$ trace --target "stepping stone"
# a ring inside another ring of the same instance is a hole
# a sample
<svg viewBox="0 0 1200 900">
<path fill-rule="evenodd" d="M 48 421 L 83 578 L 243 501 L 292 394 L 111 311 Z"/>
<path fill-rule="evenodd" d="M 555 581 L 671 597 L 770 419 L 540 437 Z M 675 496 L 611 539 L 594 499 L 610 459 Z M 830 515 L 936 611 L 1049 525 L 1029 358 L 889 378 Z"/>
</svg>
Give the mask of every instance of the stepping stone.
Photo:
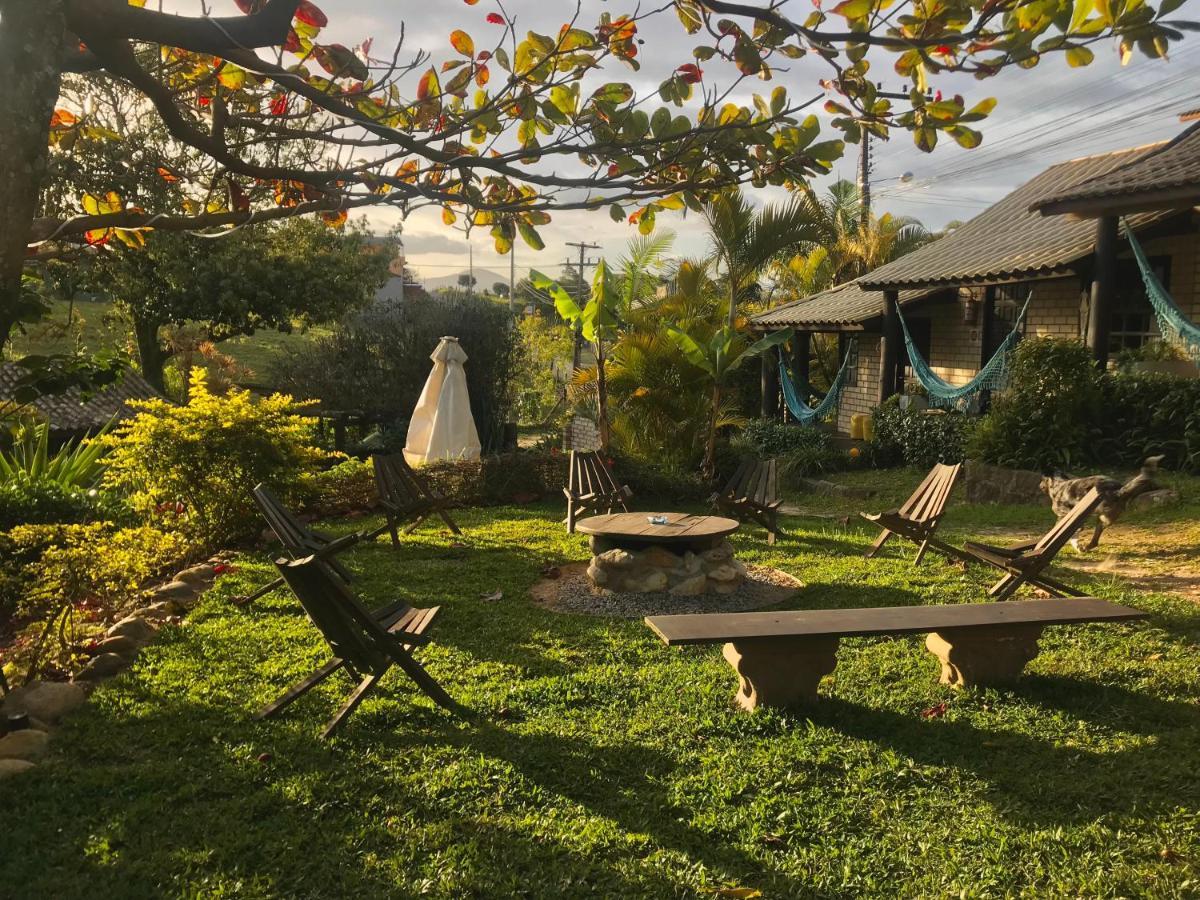
<svg viewBox="0 0 1200 900">
<path fill-rule="evenodd" d="M 168 600 L 175 600 L 183 602 L 188 602 L 194 600 L 198 593 L 198 588 L 195 584 L 182 581 L 174 581 L 157 587 L 151 594 L 157 601 Z"/>
<path fill-rule="evenodd" d="M 25 714 L 46 723 L 53 724 L 82 704 L 86 698 L 85 690 L 78 685 L 61 682 L 36 681 L 13 690 L 6 698 L 0 710 L 5 715 Z"/>
<path fill-rule="evenodd" d="M 130 661 L 127 657 L 115 653 L 107 652 L 93 657 L 88 662 L 74 677 L 74 681 L 95 681 L 114 676 L 129 665 Z"/>
<path fill-rule="evenodd" d="M 21 759 L 0 759 L 0 780 L 25 772 L 35 767 L 34 763 Z"/>
<path fill-rule="evenodd" d="M 0 760 L 31 760 L 39 758 L 47 751 L 50 736 L 45 732 L 32 729 L 25 729 L 13 732 L 0 739 Z"/>
<path fill-rule="evenodd" d="M 175 575 L 175 582 L 182 582 L 197 586 L 205 586 L 216 577 L 215 567 L 210 564 L 199 564 L 180 571 Z"/>
<path fill-rule="evenodd" d="M 92 651 L 94 656 L 105 654 L 116 654 L 124 656 L 131 656 L 137 652 L 139 644 L 127 635 L 119 635 L 102 639 Z"/>
<path fill-rule="evenodd" d="M 145 643 L 152 639 L 155 633 L 154 629 L 144 618 L 133 616 L 128 616 L 110 627 L 105 634 L 109 637 L 126 636 L 140 644 Z"/>
</svg>

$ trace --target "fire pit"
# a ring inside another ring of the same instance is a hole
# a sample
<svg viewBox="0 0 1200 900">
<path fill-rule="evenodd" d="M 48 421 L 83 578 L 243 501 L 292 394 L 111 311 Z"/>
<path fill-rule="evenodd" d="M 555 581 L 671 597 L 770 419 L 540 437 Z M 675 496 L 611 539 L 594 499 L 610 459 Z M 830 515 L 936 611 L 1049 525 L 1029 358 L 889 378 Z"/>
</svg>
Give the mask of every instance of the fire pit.
<svg viewBox="0 0 1200 900">
<path fill-rule="evenodd" d="M 737 590 L 745 578 L 746 568 L 735 559 L 732 546 L 726 538 L 739 528 L 739 522 L 730 518 L 673 513 L 622 513 L 589 517 L 578 522 L 577 531 L 589 535 L 593 557 L 586 573 L 595 587 L 614 592 L 663 592 L 678 596 L 695 596 L 708 593 L 729 594 Z"/>
</svg>

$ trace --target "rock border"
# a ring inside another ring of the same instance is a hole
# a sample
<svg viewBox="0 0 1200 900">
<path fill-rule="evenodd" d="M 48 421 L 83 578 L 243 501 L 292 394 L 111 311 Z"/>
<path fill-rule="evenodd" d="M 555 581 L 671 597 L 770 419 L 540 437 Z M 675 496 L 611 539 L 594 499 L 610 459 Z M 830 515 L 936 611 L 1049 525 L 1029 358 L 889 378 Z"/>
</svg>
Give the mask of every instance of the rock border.
<svg viewBox="0 0 1200 900">
<path fill-rule="evenodd" d="M 206 562 L 189 566 L 175 573 L 172 579 L 146 592 L 145 603 L 110 626 L 101 638 L 88 648 L 89 660 L 68 682 L 35 680 L 12 690 L 0 699 L 0 780 L 34 769 L 47 751 L 54 728 L 66 717 L 80 707 L 98 684 L 119 674 L 129 667 L 142 648 L 153 641 L 161 625 L 178 623 L 191 610 L 229 564 L 223 557 L 213 557 Z M 25 727 L 6 732 L 10 716 L 25 716 Z"/>
</svg>

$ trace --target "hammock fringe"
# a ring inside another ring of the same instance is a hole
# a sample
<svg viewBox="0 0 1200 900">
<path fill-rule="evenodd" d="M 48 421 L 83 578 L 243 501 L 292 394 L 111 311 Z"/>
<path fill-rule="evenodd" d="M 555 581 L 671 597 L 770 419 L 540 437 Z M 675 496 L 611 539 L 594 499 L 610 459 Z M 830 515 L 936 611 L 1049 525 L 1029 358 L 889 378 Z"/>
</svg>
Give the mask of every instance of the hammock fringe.
<svg viewBox="0 0 1200 900">
<path fill-rule="evenodd" d="M 1122 219 L 1125 232 L 1138 264 L 1148 299 L 1154 311 L 1163 340 L 1180 348 L 1195 362 L 1200 363 L 1200 327 L 1190 321 L 1174 301 L 1154 272 L 1142 248 L 1128 222 Z"/>
<path fill-rule="evenodd" d="M 847 351 L 840 368 L 824 397 L 816 406 L 809 406 L 804 400 L 801 394 L 808 395 L 808 385 L 798 388 L 794 378 L 786 364 L 782 351 L 779 352 L 779 376 L 785 402 L 791 415 L 802 425 L 809 425 L 824 418 L 831 413 L 838 403 L 848 371 L 848 366 L 857 342 L 852 339 L 847 346 Z"/>
</svg>

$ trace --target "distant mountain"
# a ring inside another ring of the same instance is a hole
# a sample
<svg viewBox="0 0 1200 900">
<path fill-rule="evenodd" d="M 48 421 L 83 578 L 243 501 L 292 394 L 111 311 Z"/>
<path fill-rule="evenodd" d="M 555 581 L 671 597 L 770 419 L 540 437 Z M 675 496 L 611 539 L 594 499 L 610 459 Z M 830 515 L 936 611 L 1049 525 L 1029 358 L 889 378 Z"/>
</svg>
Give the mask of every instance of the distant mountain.
<svg viewBox="0 0 1200 900">
<path fill-rule="evenodd" d="M 431 292 L 440 288 L 451 288 L 458 287 L 458 277 L 469 273 L 465 268 L 460 272 L 441 276 L 420 278 L 426 290 Z M 499 282 L 508 283 L 508 276 L 499 274 L 491 270 L 476 267 L 474 273 L 476 280 L 476 290 L 481 291 L 490 291 L 493 284 Z M 413 269 L 420 275 L 421 270 L 419 265 L 413 265 Z"/>
</svg>

